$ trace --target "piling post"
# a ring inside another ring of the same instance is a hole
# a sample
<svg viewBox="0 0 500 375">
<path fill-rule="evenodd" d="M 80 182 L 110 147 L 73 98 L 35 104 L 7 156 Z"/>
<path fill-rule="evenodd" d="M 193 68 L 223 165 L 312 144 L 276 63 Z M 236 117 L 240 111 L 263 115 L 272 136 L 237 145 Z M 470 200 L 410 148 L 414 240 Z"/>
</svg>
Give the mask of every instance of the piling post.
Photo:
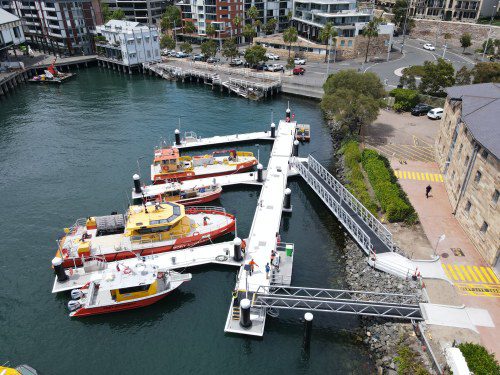
<svg viewBox="0 0 500 375">
<path fill-rule="evenodd" d="M 310 348 L 310 344 L 312 331 L 313 319 L 313 314 L 308 312 L 304 314 L 304 326 L 303 343 L 303 347 L 306 351 Z"/>
<path fill-rule="evenodd" d="M 291 212 L 293 207 L 291 204 L 291 189 L 287 188 L 286 188 L 284 192 L 285 195 L 284 196 L 283 211 L 286 212 Z"/>
<path fill-rule="evenodd" d="M 58 282 L 63 282 L 68 280 L 68 276 L 65 272 L 63 265 L 62 267 L 63 260 L 59 257 L 55 257 L 52 261 L 54 272 L 56 274 Z"/>
<path fill-rule="evenodd" d="M 261 183 L 263 182 L 263 165 L 259 163 L 257 166 L 257 181 Z"/>
<path fill-rule="evenodd" d="M 271 125 L 271 138 L 275 138 L 276 136 L 275 134 L 276 126 L 274 122 L 272 122 Z"/>
<path fill-rule="evenodd" d="M 237 262 L 241 262 L 243 259 L 241 249 L 242 241 L 239 237 L 235 237 L 233 241 L 234 250 L 233 259 Z"/>
<path fill-rule="evenodd" d="M 291 118 L 291 111 L 289 107 L 286 109 L 286 118 L 289 119 Z"/>
<path fill-rule="evenodd" d="M 175 129 L 174 133 L 175 135 L 175 144 L 177 145 L 181 145 L 180 129 L 179 131 L 179 129 Z"/>
<path fill-rule="evenodd" d="M 296 140 L 293 143 L 293 147 L 292 156 L 298 157 L 299 142 L 300 141 Z"/>
<path fill-rule="evenodd" d="M 244 328 L 249 328 L 252 326 L 252 322 L 250 319 L 250 309 L 251 303 L 249 299 L 245 298 L 240 303 L 240 326 Z"/>
</svg>

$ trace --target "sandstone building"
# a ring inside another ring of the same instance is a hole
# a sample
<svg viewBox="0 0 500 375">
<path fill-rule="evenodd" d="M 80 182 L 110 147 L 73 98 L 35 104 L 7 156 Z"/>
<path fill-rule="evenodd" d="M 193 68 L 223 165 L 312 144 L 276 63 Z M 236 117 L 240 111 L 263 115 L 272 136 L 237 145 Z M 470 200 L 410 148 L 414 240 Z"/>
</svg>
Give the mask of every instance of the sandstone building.
<svg viewBox="0 0 500 375">
<path fill-rule="evenodd" d="M 500 84 L 486 83 L 466 86 L 457 86 L 449 88 L 436 146 L 437 161 L 444 176 L 445 185 L 454 213 L 471 240 L 487 262 L 500 272 L 500 206 L 499 202 L 500 190 L 499 160 L 500 152 Z"/>
</svg>

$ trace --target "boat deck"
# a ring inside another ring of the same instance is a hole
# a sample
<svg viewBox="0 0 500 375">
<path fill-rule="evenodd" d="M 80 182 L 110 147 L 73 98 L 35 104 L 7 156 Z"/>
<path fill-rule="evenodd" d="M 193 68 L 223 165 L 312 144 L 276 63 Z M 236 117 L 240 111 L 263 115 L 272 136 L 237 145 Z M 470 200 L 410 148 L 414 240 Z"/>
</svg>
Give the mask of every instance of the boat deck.
<svg viewBox="0 0 500 375">
<path fill-rule="evenodd" d="M 241 266 L 241 262 L 234 261 L 233 257 L 233 243 L 231 241 L 173 251 L 144 257 L 146 260 L 154 260 L 154 264 L 163 270 L 178 269 L 208 264 L 218 264 L 232 266 Z M 115 267 L 117 263 L 126 266 L 130 266 L 137 263 L 137 257 L 116 262 L 110 263 L 103 263 L 103 268 L 99 270 L 94 267 L 88 272 L 84 271 L 86 267 L 74 268 L 65 271 L 70 278 L 66 281 L 61 283 L 55 278 L 53 286 L 52 293 L 57 293 L 71 290 L 76 288 L 80 288 L 90 281 L 100 279 L 103 272 L 109 267 Z"/>
<path fill-rule="evenodd" d="M 186 149 L 195 148 L 210 147 L 223 144 L 228 144 L 249 142 L 256 141 L 274 141 L 269 130 L 269 131 L 254 132 L 250 133 L 237 134 L 221 136 L 216 136 L 204 138 L 187 136 L 181 139 L 181 145 L 172 144 L 179 149 Z"/>
</svg>

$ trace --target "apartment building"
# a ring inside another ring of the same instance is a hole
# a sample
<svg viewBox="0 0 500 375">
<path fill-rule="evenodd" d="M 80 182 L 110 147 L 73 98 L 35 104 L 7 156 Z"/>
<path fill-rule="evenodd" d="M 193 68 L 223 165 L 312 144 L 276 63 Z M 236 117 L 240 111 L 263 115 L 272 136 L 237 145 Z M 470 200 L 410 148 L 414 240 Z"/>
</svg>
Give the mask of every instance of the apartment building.
<svg viewBox="0 0 500 375">
<path fill-rule="evenodd" d="M 25 39 L 23 31 L 21 26 L 21 22 L 20 18 L 0 8 L 0 58 L 7 49 L 25 42 Z"/>
<path fill-rule="evenodd" d="M 162 16 L 165 11 L 167 4 L 167 0 L 106 0 L 104 1 L 109 7 L 110 11 L 113 11 L 117 9 L 122 9 L 125 14 L 125 18 L 127 21 L 138 22 L 143 24 L 154 25 L 159 24 Z"/>
<path fill-rule="evenodd" d="M 446 20 L 451 21 L 476 22 L 479 18 L 490 17 L 498 12 L 499 0 L 410 0 L 410 16 L 417 18 Z M 387 0 L 379 0 L 378 3 L 387 6 Z"/>
<path fill-rule="evenodd" d="M 130 68 L 136 67 L 146 62 L 161 62 L 159 36 L 157 27 L 146 26 L 136 22 L 116 20 L 110 20 L 105 25 L 97 26 L 96 46 L 98 55 L 98 60 L 109 62 Z"/>
<path fill-rule="evenodd" d="M 98 0 L 77 0 L 73 1 L 49 0 L 24 1 L 14 0 L 0 0 L 0 7 L 16 15 L 21 18 L 26 41 L 33 49 L 41 50 L 47 53 L 63 55 L 73 55 L 90 54 L 94 53 L 93 36 L 96 24 L 102 23 Z"/>
<path fill-rule="evenodd" d="M 437 161 L 444 176 L 444 182 L 455 216 L 473 243 L 486 261 L 500 272 L 500 207 L 499 203 L 500 191 L 500 128 L 497 121 L 500 116 L 500 84 L 487 83 L 483 84 L 449 87 L 436 146 Z"/>
</svg>

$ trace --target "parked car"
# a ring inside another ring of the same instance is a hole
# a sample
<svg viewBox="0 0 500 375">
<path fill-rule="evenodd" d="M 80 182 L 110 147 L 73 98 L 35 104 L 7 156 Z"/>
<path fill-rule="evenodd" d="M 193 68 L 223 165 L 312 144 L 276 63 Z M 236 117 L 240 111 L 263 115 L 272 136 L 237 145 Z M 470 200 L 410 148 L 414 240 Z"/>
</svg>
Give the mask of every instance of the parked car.
<svg viewBox="0 0 500 375">
<path fill-rule="evenodd" d="M 419 103 L 411 110 L 411 114 L 415 116 L 419 116 L 427 114 L 432 108 L 432 106 L 423 103 Z"/>
<path fill-rule="evenodd" d="M 303 75 L 305 73 L 305 69 L 302 67 L 295 67 L 292 72 L 293 72 L 294 75 Z"/>
<path fill-rule="evenodd" d="M 184 58 L 189 57 L 189 54 L 182 52 L 177 52 L 175 56 L 175 57 L 180 58 Z"/>
<path fill-rule="evenodd" d="M 231 66 L 240 66 L 244 64 L 244 61 L 241 59 L 238 58 L 231 60 L 229 64 Z"/>
<path fill-rule="evenodd" d="M 254 69 L 260 71 L 267 70 L 267 65 L 263 64 L 258 64 L 260 65 L 255 65 L 251 67 Z M 248 64 L 249 63 L 245 64 L 248 65 Z"/>
<path fill-rule="evenodd" d="M 177 53 L 178 52 L 174 50 L 170 50 L 167 54 L 167 56 L 172 57 L 176 57 Z"/>
<path fill-rule="evenodd" d="M 435 49 L 435 45 L 434 47 L 431 43 L 427 43 L 423 45 L 423 47 L 425 50 L 434 51 Z"/>
<path fill-rule="evenodd" d="M 193 56 L 192 55 L 192 60 L 195 61 L 205 61 L 206 58 L 204 54 L 197 54 Z"/>
<path fill-rule="evenodd" d="M 220 59 L 215 57 L 211 57 L 207 59 L 206 62 L 209 63 L 213 64 L 219 62 L 220 60 Z"/>
<path fill-rule="evenodd" d="M 169 56 L 170 51 L 168 49 L 165 49 L 161 50 L 161 56 Z"/>
<path fill-rule="evenodd" d="M 270 60 L 279 60 L 280 56 L 272 53 L 266 53 L 265 56 Z"/>
<path fill-rule="evenodd" d="M 441 119 L 443 114 L 443 108 L 433 108 L 435 109 L 431 109 L 427 114 L 428 118 L 433 119 Z"/>
<path fill-rule="evenodd" d="M 269 64 L 271 65 L 267 65 L 267 69 L 266 70 L 273 72 L 280 71 L 284 70 L 283 65 L 279 64 Z"/>
<path fill-rule="evenodd" d="M 304 59 L 299 58 L 295 58 L 294 60 L 294 64 L 297 65 L 304 65 L 306 64 L 306 60 Z"/>
</svg>

